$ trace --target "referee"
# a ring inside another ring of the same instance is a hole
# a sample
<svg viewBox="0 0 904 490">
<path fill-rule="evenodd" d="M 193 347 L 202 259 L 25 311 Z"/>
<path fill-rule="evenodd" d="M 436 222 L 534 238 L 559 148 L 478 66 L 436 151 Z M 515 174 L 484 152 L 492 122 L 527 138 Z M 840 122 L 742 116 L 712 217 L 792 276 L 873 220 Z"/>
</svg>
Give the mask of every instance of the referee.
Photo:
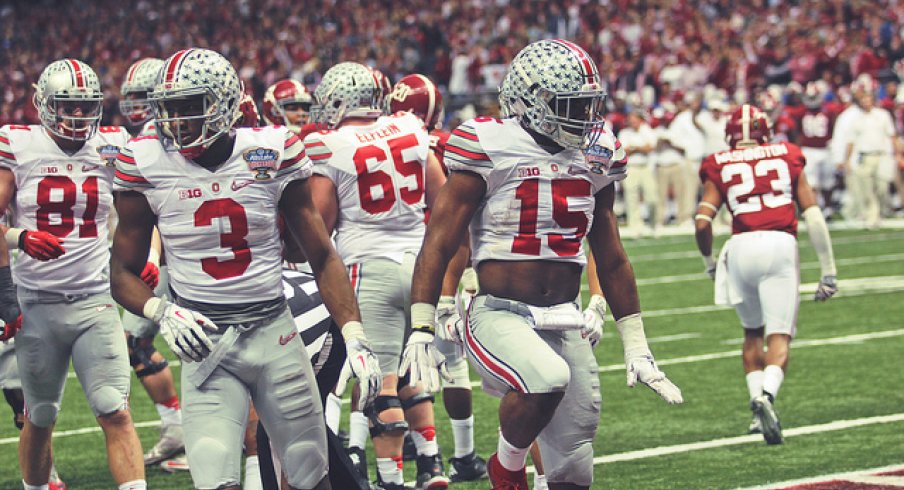
<svg viewBox="0 0 904 490">
<path fill-rule="evenodd" d="M 283 270 L 283 286 L 288 305 L 313 366 L 322 404 L 338 381 L 346 356 L 345 344 L 339 327 L 331 318 L 322 300 L 313 276 L 310 272 L 295 269 L 294 264 L 288 264 Z M 332 431 L 328 429 L 329 475 L 332 488 L 358 490 L 366 490 L 371 488 L 369 482 L 359 477 L 346 453 L 340 440 Z M 257 429 L 261 478 L 264 490 L 280 490 L 280 473 L 278 461 L 274 461 L 272 452 L 265 449 L 269 447 L 269 439 L 263 426 L 259 421 Z"/>
</svg>

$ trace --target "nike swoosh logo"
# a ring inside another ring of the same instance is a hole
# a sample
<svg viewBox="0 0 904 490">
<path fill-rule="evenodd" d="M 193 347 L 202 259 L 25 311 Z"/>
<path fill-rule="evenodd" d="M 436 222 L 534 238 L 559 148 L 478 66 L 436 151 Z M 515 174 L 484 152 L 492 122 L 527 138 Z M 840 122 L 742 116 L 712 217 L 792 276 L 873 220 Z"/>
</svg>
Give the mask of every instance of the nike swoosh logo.
<svg viewBox="0 0 904 490">
<path fill-rule="evenodd" d="M 233 181 L 231 185 L 232 192 L 233 191 L 237 191 L 254 183 L 253 182 L 253 181 L 248 180 L 248 181 L 239 182 Z"/>
<path fill-rule="evenodd" d="M 113 305 L 111 304 L 106 304 L 102 305 L 96 306 L 96 311 L 101 312 L 99 311 L 103 311 L 106 309 L 113 308 Z"/>
<path fill-rule="evenodd" d="M 279 344 L 281 345 L 285 345 L 291 341 L 291 340 L 297 336 L 298 333 L 296 330 L 287 336 L 280 335 L 279 340 Z"/>
</svg>

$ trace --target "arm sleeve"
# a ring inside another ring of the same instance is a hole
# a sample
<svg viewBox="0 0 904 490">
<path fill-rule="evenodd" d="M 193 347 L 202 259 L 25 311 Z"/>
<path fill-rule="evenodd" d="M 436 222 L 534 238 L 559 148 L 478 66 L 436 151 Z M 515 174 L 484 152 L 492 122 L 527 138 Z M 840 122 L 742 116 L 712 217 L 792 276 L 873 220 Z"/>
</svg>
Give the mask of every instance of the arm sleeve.
<svg viewBox="0 0 904 490">
<path fill-rule="evenodd" d="M 836 270 L 832 246 L 827 226 L 822 213 L 818 206 L 813 205 L 806 209 L 802 214 L 806 221 L 810 241 L 816 252 L 820 265 L 822 276 L 832 276 L 836 275 Z"/>
<path fill-rule="evenodd" d="M 115 163 L 114 184 L 114 190 L 119 191 L 125 191 L 129 190 L 141 192 L 145 189 L 152 187 L 151 185 L 141 173 L 135 161 L 132 145 L 128 144 L 121 149 Z"/>
<path fill-rule="evenodd" d="M 313 164 L 307 155 L 305 145 L 296 134 L 286 129 L 285 134 L 284 150 L 282 160 L 276 175 L 277 178 L 291 177 L 287 180 L 303 179 L 311 176 Z"/>
<path fill-rule="evenodd" d="M 479 175 L 486 181 L 493 168 L 493 163 L 483 148 L 476 131 L 473 121 L 467 121 L 454 130 L 445 145 L 444 162 L 449 171 L 468 171 Z"/>
<path fill-rule="evenodd" d="M 9 126 L 0 127 L 0 168 L 6 168 L 11 169 L 16 166 L 16 159 L 12 149 L 9 137 Z"/>
</svg>

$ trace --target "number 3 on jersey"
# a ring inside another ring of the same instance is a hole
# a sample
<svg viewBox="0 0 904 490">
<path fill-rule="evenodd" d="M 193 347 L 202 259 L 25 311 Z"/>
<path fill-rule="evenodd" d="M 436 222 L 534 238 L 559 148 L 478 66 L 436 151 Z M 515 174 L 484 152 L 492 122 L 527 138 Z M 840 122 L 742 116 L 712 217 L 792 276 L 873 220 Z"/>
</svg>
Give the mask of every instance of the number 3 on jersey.
<svg viewBox="0 0 904 490">
<path fill-rule="evenodd" d="M 576 230 L 572 233 L 547 233 L 549 248 L 559 256 L 575 256 L 580 249 L 581 241 L 586 234 L 589 220 L 583 211 L 569 211 L 569 197 L 586 197 L 591 195 L 590 182 L 584 180 L 554 179 L 549 184 L 552 200 L 552 220 L 557 227 Z M 545 190 L 546 186 L 538 179 L 524 180 L 516 189 L 515 196 L 521 203 L 520 218 L 518 232 L 513 241 L 511 252 L 534 256 L 540 255 L 542 241 L 537 235 L 538 223 L 549 219 L 539 216 L 541 187 Z"/>
<path fill-rule="evenodd" d="M 230 231 L 220 234 L 220 245 L 224 248 L 230 249 L 234 255 L 232 259 L 222 260 L 215 257 L 208 257 L 201 260 L 202 270 L 212 277 L 218 280 L 240 276 L 245 272 L 251 263 L 252 259 L 251 251 L 245 238 L 249 232 L 246 212 L 242 205 L 230 198 L 222 198 L 204 202 L 194 213 L 194 225 L 198 227 L 211 226 L 215 218 L 227 218 Z"/>
<path fill-rule="evenodd" d="M 395 172 L 391 173 L 380 170 L 369 170 L 367 161 L 375 161 L 379 164 L 388 160 L 387 154 L 383 148 L 375 145 L 364 146 L 357 149 L 353 158 L 357 173 L 357 182 L 359 198 L 362 208 L 370 214 L 378 214 L 391 210 L 397 200 L 393 173 L 397 173 L 404 177 L 415 176 L 415 187 L 400 187 L 398 196 L 404 202 L 410 205 L 420 202 L 424 194 L 425 167 L 417 160 L 404 160 L 403 151 L 418 145 L 417 136 L 410 134 L 403 136 L 387 140 Z M 377 187 L 381 188 L 381 196 L 375 198 L 373 190 Z"/>
</svg>

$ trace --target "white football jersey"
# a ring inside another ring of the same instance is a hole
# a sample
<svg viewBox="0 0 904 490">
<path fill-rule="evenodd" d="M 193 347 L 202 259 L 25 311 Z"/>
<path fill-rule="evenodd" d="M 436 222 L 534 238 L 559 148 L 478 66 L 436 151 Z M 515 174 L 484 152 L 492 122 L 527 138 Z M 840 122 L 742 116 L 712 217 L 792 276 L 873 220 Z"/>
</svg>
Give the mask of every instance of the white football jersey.
<svg viewBox="0 0 904 490">
<path fill-rule="evenodd" d="M 0 129 L 0 166 L 10 169 L 15 176 L 16 192 L 12 222 L 16 227 L 50 233 L 62 239 L 66 253 L 57 259 L 41 262 L 23 253 L 18 255 L 13 268 L 14 282 L 27 288 L 68 294 L 104 292 L 109 289 L 108 219 L 113 203 L 112 193 L 113 165 L 121 147 L 125 146 L 130 134 L 122 127 L 102 127 L 74 154 L 70 155 L 60 149 L 40 125 L 8 125 Z"/>
<path fill-rule="evenodd" d="M 566 149 L 553 155 L 540 147 L 515 119 L 500 119 L 480 117 L 464 123 L 454 130 L 445 147 L 444 162 L 450 171 L 467 171 L 480 175 L 487 183 L 486 193 L 470 224 L 472 261 L 475 266 L 485 260 L 549 260 L 585 264 L 582 241 L 592 224 L 596 193 L 616 180 L 624 179 L 624 174 L 614 177 L 592 172 L 580 150 Z M 611 132 L 605 131 L 597 144 L 609 150 L 613 168 L 624 164 L 625 153 Z"/>
<path fill-rule="evenodd" d="M 337 250 L 347 265 L 369 258 L 384 257 L 400 261 L 405 251 L 419 251 L 424 236 L 425 178 L 430 141 L 421 121 L 411 113 L 400 113 L 395 115 L 379 117 L 373 124 L 362 126 L 345 126 L 335 130 L 312 133 L 304 139 L 307 152 L 314 164 L 314 173 L 329 178 L 336 186 L 339 210 L 335 227 Z"/>
<path fill-rule="evenodd" d="M 291 181 L 310 177 L 311 164 L 298 137 L 284 127 L 238 128 L 232 155 L 216 170 L 209 170 L 186 159 L 179 152 L 165 150 L 156 136 L 138 137 L 129 142 L 116 162 L 115 190 L 131 190 L 143 193 L 158 219 L 157 225 L 165 247 L 171 286 L 177 295 L 192 301 L 217 304 L 269 301 L 281 297 L 283 290 L 281 279 L 282 247 L 278 225 L 278 204 L 283 191 Z"/>
</svg>

